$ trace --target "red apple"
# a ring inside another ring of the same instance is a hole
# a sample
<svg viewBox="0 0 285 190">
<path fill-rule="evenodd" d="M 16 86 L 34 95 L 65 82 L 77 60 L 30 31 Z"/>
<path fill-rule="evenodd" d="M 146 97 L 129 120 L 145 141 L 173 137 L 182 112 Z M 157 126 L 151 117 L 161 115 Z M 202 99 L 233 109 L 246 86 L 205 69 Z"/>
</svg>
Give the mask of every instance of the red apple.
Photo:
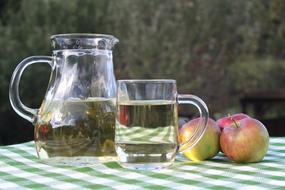
<svg viewBox="0 0 285 190">
<path fill-rule="evenodd" d="M 259 121 L 255 119 L 251 118 L 246 118 L 239 121 L 240 122 L 235 122 L 231 125 L 224 128 L 221 134 L 220 141 L 220 145 L 222 150 L 227 157 L 233 161 L 240 163 L 257 162 L 261 161 L 264 157 L 268 149 L 269 141 L 269 135 L 267 130 L 263 124 Z"/>
<path fill-rule="evenodd" d="M 243 119 L 246 118 L 250 118 L 249 116 L 243 113 L 237 113 L 237 114 L 226 116 L 228 117 L 224 117 L 217 120 L 217 124 L 218 124 L 221 130 L 221 131 L 227 126 L 229 126 L 233 124 L 233 120 L 236 120 L 234 121 L 238 122 Z"/>
</svg>

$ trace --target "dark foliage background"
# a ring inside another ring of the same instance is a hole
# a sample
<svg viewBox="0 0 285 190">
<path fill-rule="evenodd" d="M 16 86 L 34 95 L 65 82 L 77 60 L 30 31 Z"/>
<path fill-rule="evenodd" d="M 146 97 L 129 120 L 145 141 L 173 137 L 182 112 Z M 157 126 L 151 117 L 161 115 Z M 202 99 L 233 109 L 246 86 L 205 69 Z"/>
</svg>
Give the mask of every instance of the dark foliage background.
<svg viewBox="0 0 285 190">
<path fill-rule="evenodd" d="M 240 111 L 239 98 L 248 90 L 284 88 L 285 74 L 285 1 L 279 0 L 270 1 L 266 0 L 233 1 L 229 0 L 180 0 L 176 1 L 164 0 L 143 1 L 139 0 L 71 0 L 67 1 L 49 0 L 0 0 L 0 144 L 7 144 L 16 143 L 33 139 L 33 126 L 19 117 L 11 108 L 8 98 L 8 91 L 11 75 L 17 64 L 23 59 L 32 55 L 51 55 L 49 38 L 52 34 L 63 33 L 109 33 L 119 38 L 120 42 L 114 52 L 114 60 L 117 79 L 126 78 L 172 78 L 177 80 L 179 91 L 185 93 L 193 93 L 204 99 L 208 104 L 212 117 L 216 117 L 226 114 Z M 23 102 L 30 107 L 39 107 L 43 99 L 49 76 L 49 67 L 43 64 L 29 68 L 25 71 L 21 83 L 20 92 Z M 280 109 L 270 113 L 270 117 L 280 113 Z"/>
</svg>

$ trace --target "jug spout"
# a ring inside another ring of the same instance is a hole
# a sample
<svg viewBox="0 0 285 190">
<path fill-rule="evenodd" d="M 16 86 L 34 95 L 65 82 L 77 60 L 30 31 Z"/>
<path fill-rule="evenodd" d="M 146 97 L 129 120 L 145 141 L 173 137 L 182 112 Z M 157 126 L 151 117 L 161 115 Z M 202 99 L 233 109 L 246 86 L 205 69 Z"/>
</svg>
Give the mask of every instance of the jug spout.
<svg viewBox="0 0 285 190">
<path fill-rule="evenodd" d="M 113 46 L 120 41 L 115 37 L 111 35 L 103 34 L 86 34 L 76 33 L 72 33 L 70 34 L 58 34 L 51 36 L 51 38 L 52 46 L 53 50 L 74 49 L 93 49 L 108 50 L 112 50 Z"/>
</svg>

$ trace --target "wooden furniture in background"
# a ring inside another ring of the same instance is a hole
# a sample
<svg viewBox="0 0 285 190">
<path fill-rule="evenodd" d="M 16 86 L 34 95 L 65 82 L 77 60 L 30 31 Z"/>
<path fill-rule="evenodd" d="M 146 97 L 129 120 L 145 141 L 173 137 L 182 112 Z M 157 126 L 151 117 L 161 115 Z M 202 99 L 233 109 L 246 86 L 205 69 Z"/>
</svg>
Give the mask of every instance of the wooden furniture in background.
<svg viewBox="0 0 285 190">
<path fill-rule="evenodd" d="M 260 120 L 267 128 L 269 132 L 270 136 L 285 136 L 285 89 L 279 89 L 275 90 L 264 90 L 254 91 L 247 93 L 242 97 L 240 101 L 242 108 L 242 112 L 247 114 L 249 109 L 249 105 L 253 107 L 253 117 L 254 117 Z M 266 119 L 265 117 L 266 111 L 270 109 L 272 107 L 280 104 L 284 104 L 284 113 L 280 113 L 278 117 L 276 118 L 270 119 Z"/>
</svg>

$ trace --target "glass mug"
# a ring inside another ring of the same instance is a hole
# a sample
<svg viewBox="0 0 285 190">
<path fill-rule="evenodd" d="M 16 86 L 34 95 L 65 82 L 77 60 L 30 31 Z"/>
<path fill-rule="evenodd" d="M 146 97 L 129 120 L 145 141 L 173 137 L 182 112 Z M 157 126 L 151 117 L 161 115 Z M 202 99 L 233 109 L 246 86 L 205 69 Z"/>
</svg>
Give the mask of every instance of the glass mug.
<svg viewBox="0 0 285 190">
<path fill-rule="evenodd" d="M 168 167 L 174 162 L 177 151 L 183 152 L 192 148 L 200 139 L 205 131 L 208 119 L 208 110 L 206 105 L 199 97 L 192 95 L 181 95 L 177 94 L 176 80 L 162 80 L 117 80 L 117 96 L 115 138 L 115 146 L 120 164 L 124 167 L 134 169 L 158 169 Z M 178 104 L 191 104 L 197 107 L 200 113 L 200 123 L 193 133 L 192 137 L 183 143 L 178 143 Z"/>
</svg>

